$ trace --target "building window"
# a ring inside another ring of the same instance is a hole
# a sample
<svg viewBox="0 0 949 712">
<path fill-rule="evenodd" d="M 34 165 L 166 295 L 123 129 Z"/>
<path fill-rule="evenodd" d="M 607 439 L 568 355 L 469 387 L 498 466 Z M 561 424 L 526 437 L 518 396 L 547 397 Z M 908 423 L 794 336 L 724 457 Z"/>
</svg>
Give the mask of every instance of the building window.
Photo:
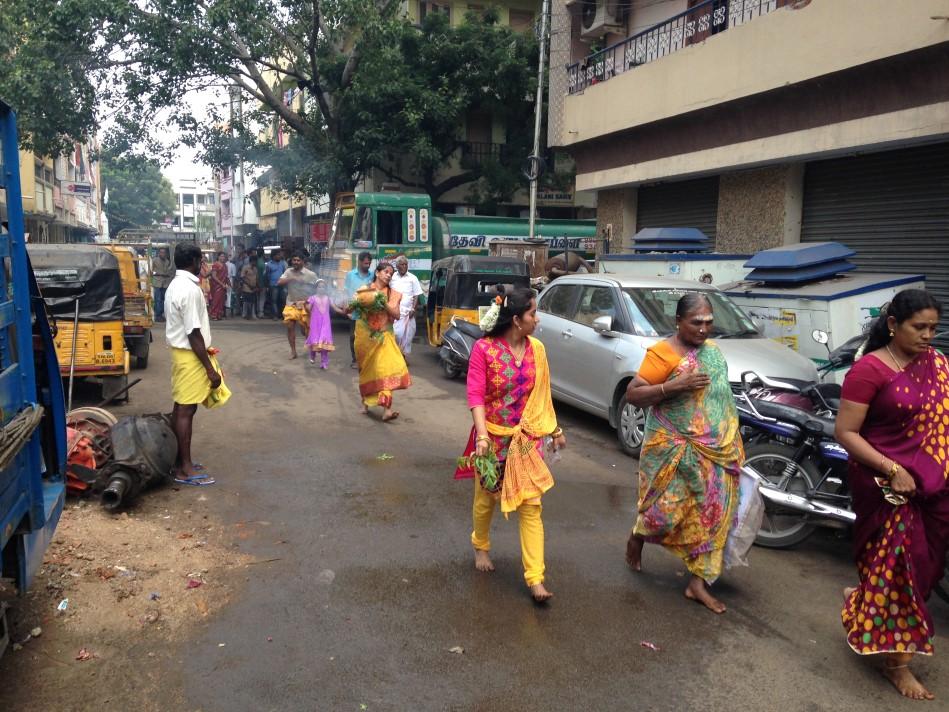
<svg viewBox="0 0 949 712">
<path fill-rule="evenodd" d="M 183 227 L 189 227 L 193 228 L 195 225 L 195 221 L 194 217 L 185 217 L 183 220 Z"/>
<path fill-rule="evenodd" d="M 215 203 L 215 196 L 213 193 L 209 193 L 208 195 L 207 193 L 206 199 L 207 205 L 209 205 L 213 206 Z"/>
<path fill-rule="evenodd" d="M 423 0 L 419 2 L 419 22 L 422 22 L 428 14 L 444 14 L 449 23 L 451 23 L 451 8 L 450 4 L 437 2 L 433 2 L 430 0 Z"/>
<path fill-rule="evenodd" d="M 186 205 L 193 205 L 195 201 L 195 197 L 194 194 L 182 194 L 182 203 Z"/>
<path fill-rule="evenodd" d="M 534 13 L 530 11 L 511 9 L 509 12 L 509 25 L 514 31 L 521 32 L 529 32 L 533 31 L 534 25 Z"/>
<path fill-rule="evenodd" d="M 196 196 L 197 200 L 197 204 L 200 205 L 204 205 L 205 203 L 205 197 L 207 197 L 203 194 L 199 194 Z"/>
</svg>

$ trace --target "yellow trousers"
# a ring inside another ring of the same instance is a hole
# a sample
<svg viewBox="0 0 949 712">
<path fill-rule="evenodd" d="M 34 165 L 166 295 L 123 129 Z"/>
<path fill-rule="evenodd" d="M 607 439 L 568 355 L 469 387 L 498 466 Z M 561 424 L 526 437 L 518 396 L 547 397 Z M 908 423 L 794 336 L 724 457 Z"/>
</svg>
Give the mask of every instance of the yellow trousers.
<svg viewBox="0 0 949 712">
<path fill-rule="evenodd" d="M 543 505 L 535 504 L 522 504 L 517 510 L 524 577 L 529 587 L 543 582 L 545 570 L 544 557 L 544 533 L 541 515 Z M 471 537 L 472 546 L 477 550 L 490 551 L 490 528 L 496 505 L 496 499 L 481 487 L 477 477 L 474 477 L 475 490 L 472 509 L 473 524 L 474 528 Z"/>
</svg>

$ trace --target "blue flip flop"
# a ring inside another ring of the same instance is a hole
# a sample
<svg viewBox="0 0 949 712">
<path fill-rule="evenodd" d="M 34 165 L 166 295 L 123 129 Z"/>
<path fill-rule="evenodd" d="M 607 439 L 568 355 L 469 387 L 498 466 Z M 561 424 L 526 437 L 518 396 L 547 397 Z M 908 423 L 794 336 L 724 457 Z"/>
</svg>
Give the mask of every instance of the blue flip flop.
<svg viewBox="0 0 949 712">
<path fill-rule="evenodd" d="M 179 484 L 194 486 L 202 486 L 213 485 L 216 481 L 208 475 L 202 474 L 198 474 L 186 477 L 177 477 L 173 480 Z"/>
</svg>

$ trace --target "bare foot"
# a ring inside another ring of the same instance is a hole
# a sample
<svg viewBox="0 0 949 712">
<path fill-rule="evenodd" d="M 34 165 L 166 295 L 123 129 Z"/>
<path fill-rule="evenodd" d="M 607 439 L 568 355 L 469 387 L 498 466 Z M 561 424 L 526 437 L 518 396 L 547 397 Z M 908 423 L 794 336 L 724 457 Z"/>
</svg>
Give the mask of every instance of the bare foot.
<svg viewBox="0 0 949 712">
<path fill-rule="evenodd" d="M 386 411 L 383 416 L 382 419 L 383 422 L 389 422 L 393 421 L 397 419 L 399 415 L 399 411 Z"/>
<path fill-rule="evenodd" d="M 709 593 L 706 583 L 700 578 L 694 575 L 684 593 L 687 599 L 692 600 L 705 606 L 710 610 L 717 614 L 723 614 L 726 610 L 726 606 L 720 601 Z"/>
<path fill-rule="evenodd" d="M 535 602 L 540 603 L 544 603 L 553 597 L 553 593 L 547 590 L 542 583 L 538 583 L 529 587 L 530 589 L 531 595 Z"/>
<path fill-rule="evenodd" d="M 289 357 L 289 360 L 293 360 L 297 358 L 298 357 L 296 352 L 294 351 L 293 353 L 292 351 Z"/>
<path fill-rule="evenodd" d="M 363 406 L 359 412 L 363 415 L 369 415 L 370 412 L 368 407 L 364 405 Z"/>
<path fill-rule="evenodd" d="M 856 587 L 845 587 L 842 592 L 845 602 L 848 601 L 853 592 L 856 590 Z"/>
<path fill-rule="evenodd" d="M 641 562 L 644 543 L 644 538 L 631 534 L 628 540 L 626 550 L 626 563 L 633 571 L 640 572 L 642 569 Z"/>
<path fill-rule="evenodd" d="M 475 567 L 478 571 L 485 572 L 493 572 L 495 568 L 490 558 L 489 551 L 474 549 Z"/>
<path fill-rule="evenodd" d="M 890 681 L 902 696 L 916 700 L 930 700 L 934 699 L 934 695 L 924 687 L 909 669 L 906 664 L 898 665 L 891 665 L 886 660 L 882 672 L 884 677 Z"/>
</svg>

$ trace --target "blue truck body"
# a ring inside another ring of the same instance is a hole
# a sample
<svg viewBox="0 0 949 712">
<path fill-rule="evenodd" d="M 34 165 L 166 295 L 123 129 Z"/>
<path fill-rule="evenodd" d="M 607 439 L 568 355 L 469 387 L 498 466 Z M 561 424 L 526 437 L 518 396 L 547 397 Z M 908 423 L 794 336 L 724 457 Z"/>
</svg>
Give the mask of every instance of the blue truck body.
<svg viewBox="0 0 949 712">
<path fill-rule="evenodd" d="M 25 242 L 15 112 L 0 100 L 0 189 L 6 192 L 7 222 L 0 227 L 0 426 L 4 427 L 0 445 L 0 580 L 11 582 L 22 595 L 42 563 L 44 553 L 51 540 L 63 508 L 65 495 L 66 419 L 62 383 L 45 307 L 28 260 Z M 37 413 L 42 410 L 40 421 L 29 428 L 22 427 L 28 413 Z M 0 620 L 0 655 L 3 651 L 5 628 Z"/>
</svg>

